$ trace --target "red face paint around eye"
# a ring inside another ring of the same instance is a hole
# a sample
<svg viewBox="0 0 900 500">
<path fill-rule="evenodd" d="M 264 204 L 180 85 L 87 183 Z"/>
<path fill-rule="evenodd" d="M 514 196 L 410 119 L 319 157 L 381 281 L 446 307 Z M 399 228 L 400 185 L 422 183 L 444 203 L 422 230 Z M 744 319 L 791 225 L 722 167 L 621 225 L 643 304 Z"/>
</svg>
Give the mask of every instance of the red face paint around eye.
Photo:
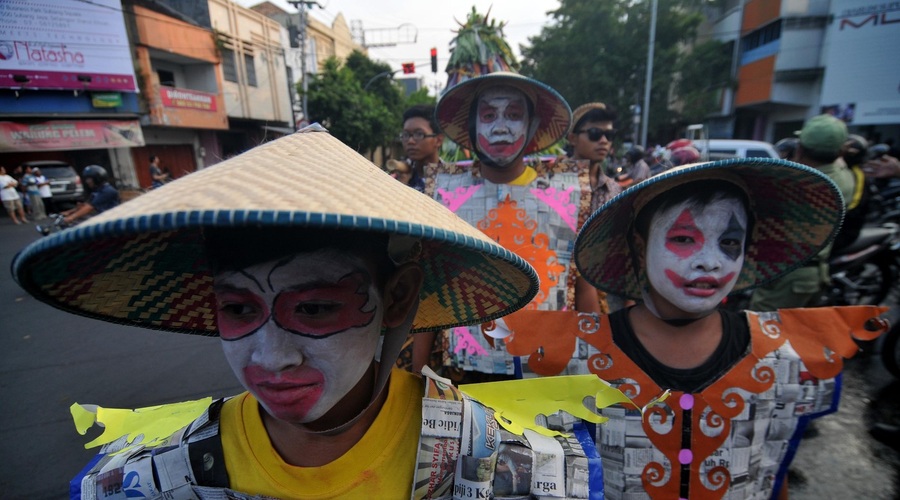
<svg viewBox="0 0 900 500">
<path fill-rule="evenodd" d="M 274 307 L 275 318 L 279 326 L 297 335 L 322 338 L 351 329 L 369 325 L 375 316 L 375 308 L 363 310 L 369 300 L 368 284 L 361 273 L 353 273 L 342 278 L 334 285 L 320 285 L 300 290 L 290 290 L 283 292 L 276 297 Z"/>
<path fill-rule="evenodd" d="M 680 258 L 688 258 L 696 252 L 702 249 L 705 242 L 703 232 L 698 229 L 694 220 L 689 210 L 685 209 L 678 217 L 665 236 L 665 247 L 674 254 Z"/>
<path fill-rule="evenodd" d="M 237 340 L 254 332 L 269 319 L 269 309 L 267 304 L 257 295 L 245 290 L 226 290 L 216 291 L 217 311 L 217 323 L 221 338 L 225 340 Z"/>
</svg>

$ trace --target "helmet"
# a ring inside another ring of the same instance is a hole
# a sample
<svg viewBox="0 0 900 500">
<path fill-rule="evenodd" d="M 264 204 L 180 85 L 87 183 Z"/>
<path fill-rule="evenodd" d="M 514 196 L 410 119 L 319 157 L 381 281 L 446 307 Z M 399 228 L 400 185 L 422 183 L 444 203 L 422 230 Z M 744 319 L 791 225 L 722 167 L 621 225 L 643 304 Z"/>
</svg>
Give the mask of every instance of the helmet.
<svg viewBox="0 0 900 500">
<path fill-rule="evenodd" d="M 634 146 L 625 153 L 625 158 L 632 164 L 637 162 L 644 157 L 645 152 L 643 147 L 639 146 Z"/>
<path fill-rule="evenodd" d="M 844 143 L 841 154 L 847 165 L 851 166 L 858 165 L 864 162 L 867 154 L 868 142 L 865 138 L 856 134 L 850 134 Z"/>
<path fill-rule="evenodd" d="M 868 159 L 877 159 L 881 157 L 890 153 L 890 146 L 884 143 L 880 143 L 872 146 L 868 148 Z"/>
<path fill-rule="evenodd" d="M 85 179 L 92 179 L 95 186 L 100 186 L 108 181 L 108 175 L 106 169 L 100 166 L 96 165 L 89 165 L 83 169 L 81 176 Z"/>
<path fill-rule="evenodd" d="M 674 166 L 679 166 L 698 162 L 701 156 L 698 150 L 692 146 L 685 146 L 674 150 L 671 154 L 671 160 Z"/>
<path fill-rule="evenodd" d="M 795 137 L 790 137 L 779 140 L 774 146 L 776 150 L 782 159 L 792 159 L 796 150 L 799 139 Z"/>
<path fill-rule="evenodd" d="M 666 149 L 673 151 L 685 147 L 694 145 L 690 139 L 683 138 L 681 139 L 677 139 L 670 142 L 666 145 Z"/>
</svg>

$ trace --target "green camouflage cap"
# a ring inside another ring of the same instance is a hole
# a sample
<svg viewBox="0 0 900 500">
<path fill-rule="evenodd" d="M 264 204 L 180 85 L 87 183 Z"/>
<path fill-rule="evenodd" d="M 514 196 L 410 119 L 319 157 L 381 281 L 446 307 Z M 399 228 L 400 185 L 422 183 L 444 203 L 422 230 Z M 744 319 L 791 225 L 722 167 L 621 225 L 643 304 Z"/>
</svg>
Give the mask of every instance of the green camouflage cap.
<svg viewBox="0 0 900 500">
<path fill-rule="evenodd" d="M 848 136 L 848 130 L 846 124 L 842 121 L 828 114 L 823 114 L 811 118 L 805 122 L 798 139 L 805 149 L 821 152 L 836 153 L 840 151 Z"/>
</svg>

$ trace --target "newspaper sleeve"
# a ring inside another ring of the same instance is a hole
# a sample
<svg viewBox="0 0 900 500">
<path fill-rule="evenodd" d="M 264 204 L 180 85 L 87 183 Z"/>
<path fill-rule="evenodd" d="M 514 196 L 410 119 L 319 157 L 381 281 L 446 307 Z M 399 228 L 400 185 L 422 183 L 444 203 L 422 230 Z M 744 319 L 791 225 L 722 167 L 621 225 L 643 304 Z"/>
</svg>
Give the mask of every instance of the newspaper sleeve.
<svg viewBox="0 0 900 500">
<path fill-rule="evenodd" d="M 565 459 L 563 449 L 559 442 L 554 438 L 541 435 L 526 428 L 525 435 L 534 453 L 535 461 L 532 477 L 532 494 L 537 496 L 558 497 L 565 497 Z"/>
<path fill-rule="evenodd" d="M 453 467 L 459 457 L 461 431 L 463 416 L 463 403 L 458 401 L 424 398 L 423 403 L 423 419 L 422 430 L 419 441 L 419 448 L 412 495 L 413 499 L 431 498 L 429 499 L 450 498 L 454 474 Z"/>
</svg>

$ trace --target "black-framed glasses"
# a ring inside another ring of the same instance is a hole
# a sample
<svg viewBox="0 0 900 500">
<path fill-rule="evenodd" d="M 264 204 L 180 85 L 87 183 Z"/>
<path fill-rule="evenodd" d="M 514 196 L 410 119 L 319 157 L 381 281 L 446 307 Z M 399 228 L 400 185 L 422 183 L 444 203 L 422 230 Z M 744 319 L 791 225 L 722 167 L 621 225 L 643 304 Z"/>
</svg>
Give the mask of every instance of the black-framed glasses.
<svg viewBox="0 0 900 500">
<path fill-rule="evenodd" d="M 600 138 L 605 136 L 609 142 L 614 140 L 617 134 L 617 130 L 613 129 L 602 129 L 594 127 L 593 127 L 575 132 L 578 134 L 586 133 L 590 141 L 595 142 L 600 140 Z"/>
<path fill-rule="evenodd" d="M 440 134 L 427 134 L 420 130 L 416 130 L 415 132 L 410 133 L 406 131 L 402 132 L 399 136 L 400 140 L 405 142 L 412 138 L 417 142 L 422 140 L 425 138 L 430 138 L 435 137 Z"/>
</svg>

